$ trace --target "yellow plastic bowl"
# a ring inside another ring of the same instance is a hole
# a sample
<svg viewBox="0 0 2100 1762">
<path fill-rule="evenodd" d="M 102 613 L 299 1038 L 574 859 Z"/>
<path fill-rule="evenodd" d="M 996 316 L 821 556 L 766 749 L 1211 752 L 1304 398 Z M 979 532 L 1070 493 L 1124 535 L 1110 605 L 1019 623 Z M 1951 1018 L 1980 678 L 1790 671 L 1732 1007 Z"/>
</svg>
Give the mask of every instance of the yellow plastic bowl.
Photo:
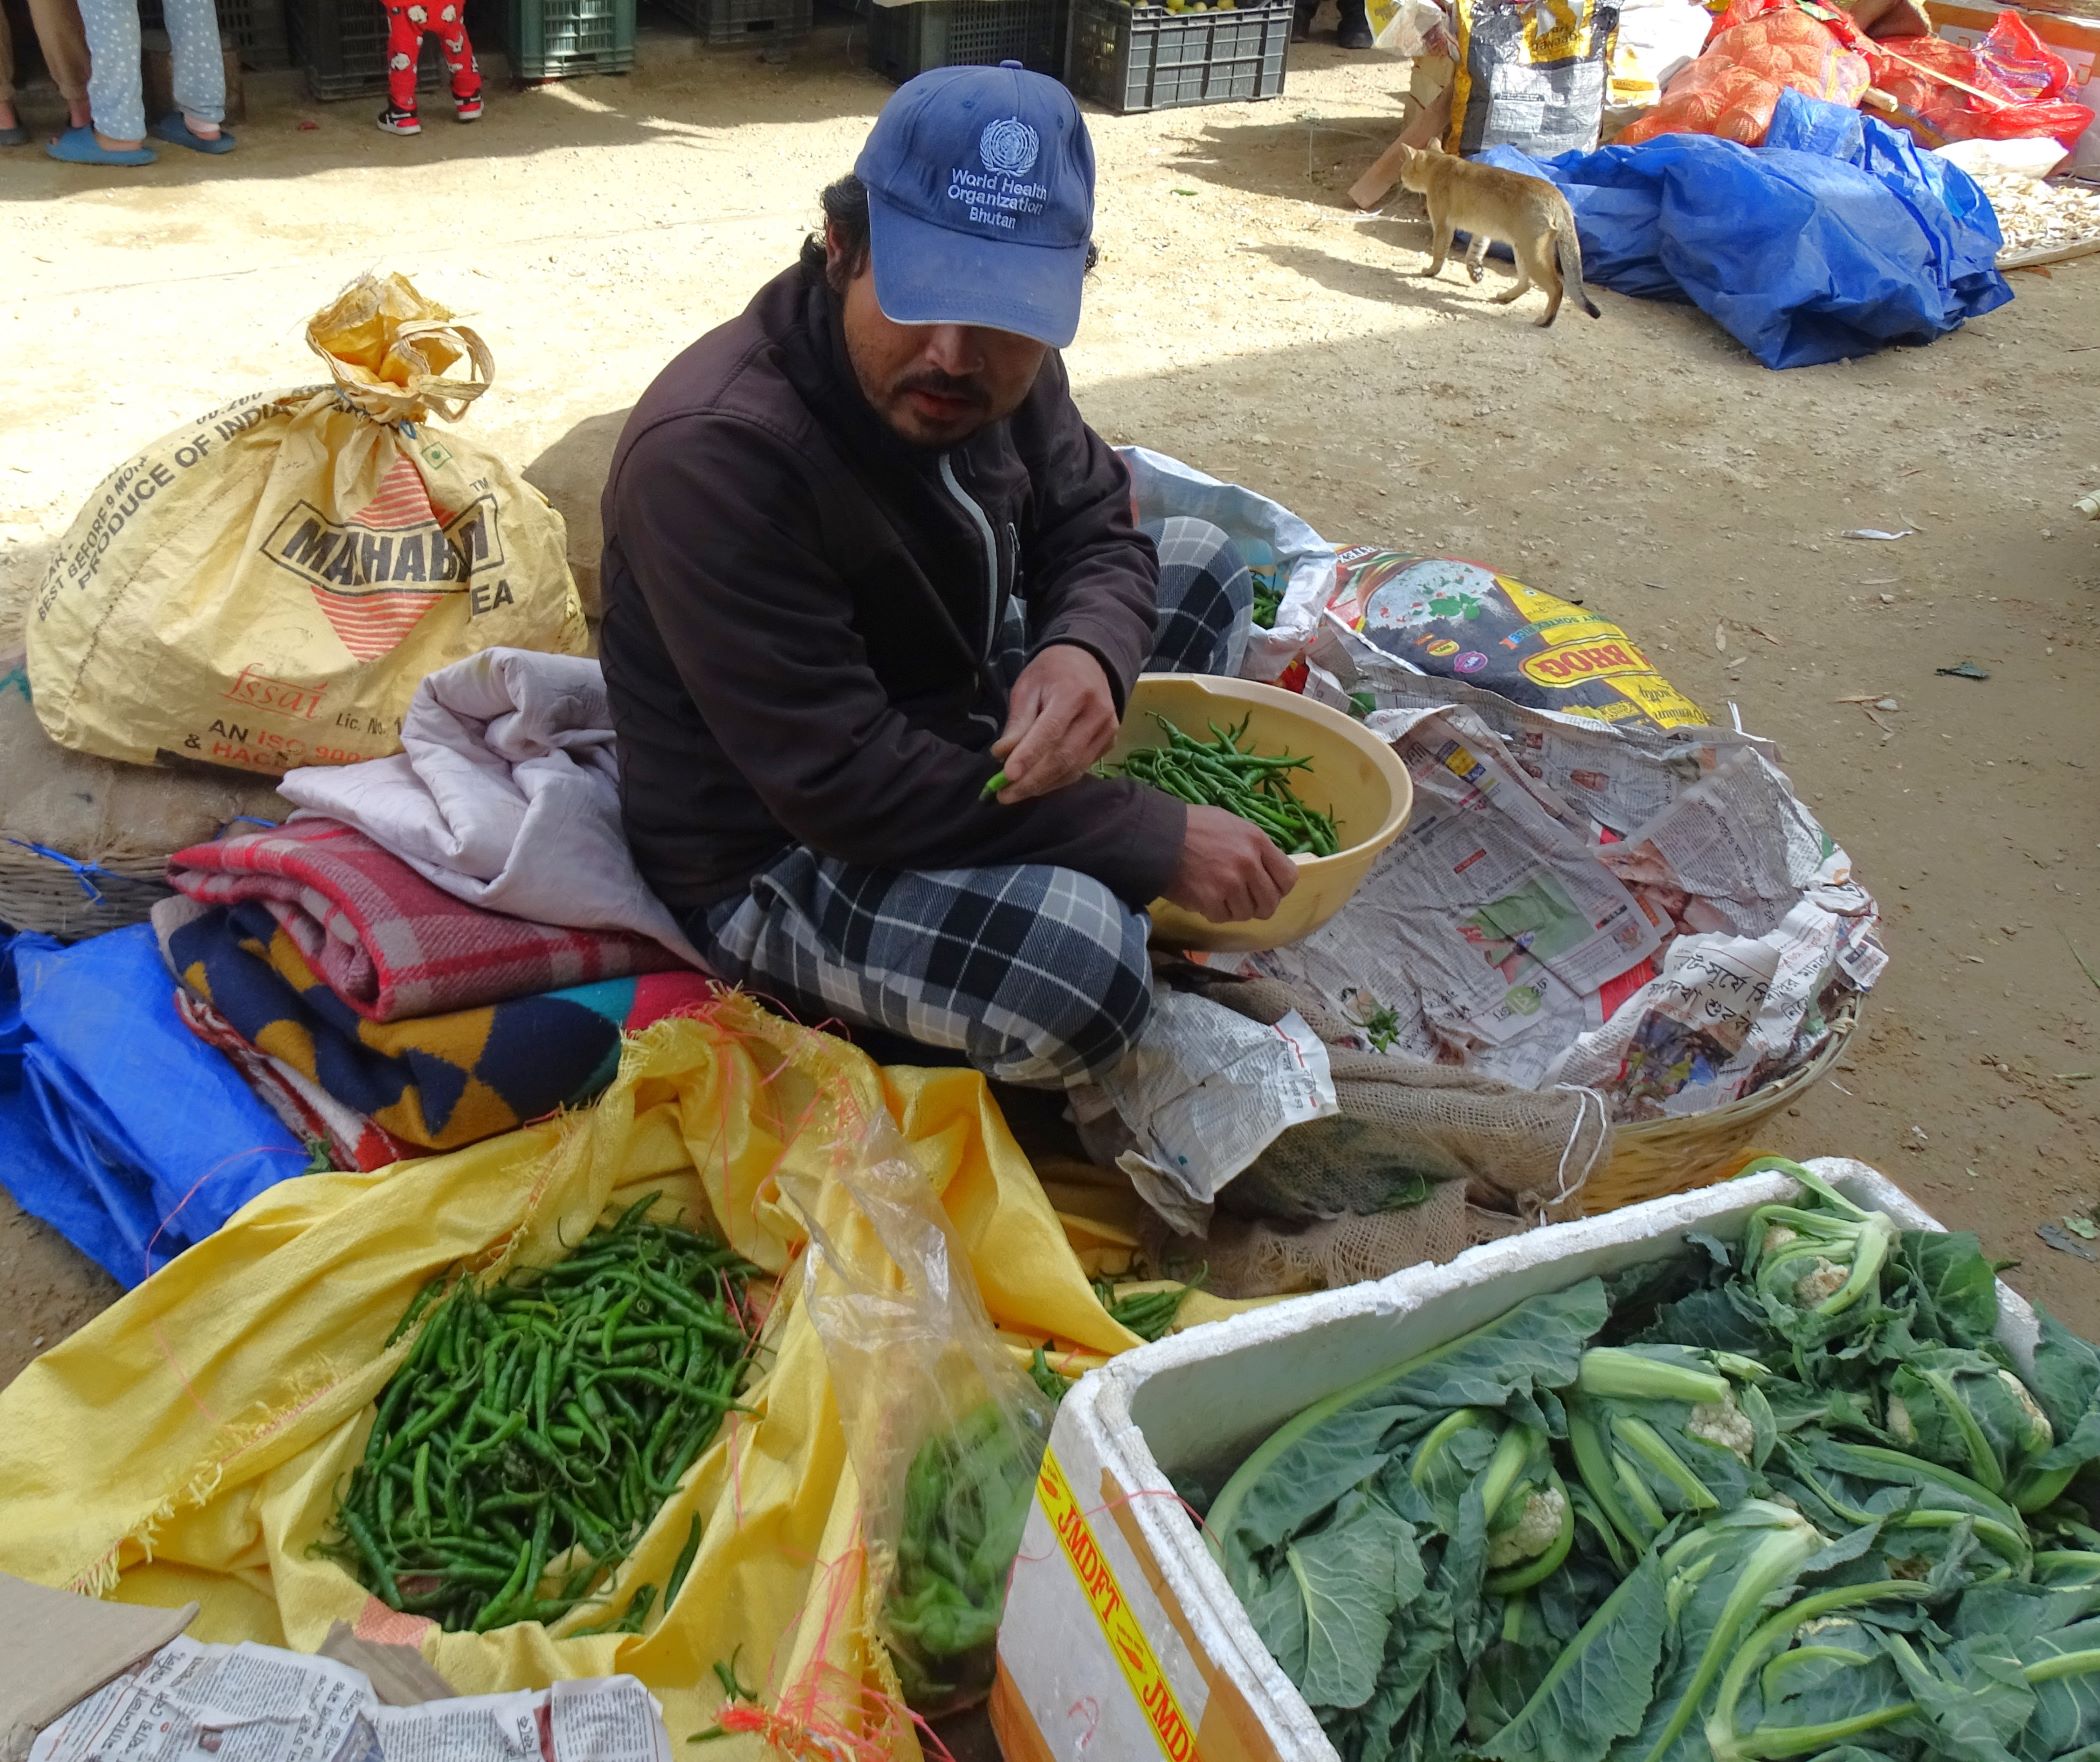
<svg viewBox="0 0 2100 1762">
<path fill-rule="evenodd" d="M 1194 739 L 1208 740 L 1212 721 L 1224 727 L 1249 719 L 1245 743 L 1251 751 L 1307 756 L 1312 765 L 1291 777 L 1294 790 L 1313 809 L 1332 814 L 1342 848 L 1330 858 L 1294 857 L 1299 879 L 1271 919 L 1218 923 L 1159 899 L 1150 907 L 1153 941 L 1180 949 L 1250 951 L 1283 946 L 1307 936 L 1330 920 L 1352 896 L 1379 855 L 1401 834 L 1412 808 L 1411 778 L 1391 747 L 1350 717 L 1287 690 L 1239 679 L 1181 674 L 1145 674 L 1135 684 L 1110 761 L 1166 743 L 1154 715 L 1163 717 Z"/>
</svg>

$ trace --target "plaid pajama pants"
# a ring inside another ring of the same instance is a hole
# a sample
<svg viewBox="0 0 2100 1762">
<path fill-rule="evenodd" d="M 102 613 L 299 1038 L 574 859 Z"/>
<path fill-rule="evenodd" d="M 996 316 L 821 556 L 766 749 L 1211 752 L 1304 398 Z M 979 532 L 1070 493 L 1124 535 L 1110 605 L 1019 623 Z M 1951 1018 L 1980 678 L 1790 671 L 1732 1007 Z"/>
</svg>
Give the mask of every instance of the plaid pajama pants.
<svg viewBox="0 0 2100 1762">
<path fill-rule="evenodd" d="M 798 846 L 753 878 L 748 891 L 720 903 L 689 928 L 717 973 L 785 1004 L 807 1019 L 835 1018 L 960 1055 L 990 1076 L 1015 1084 L 1062 1088 L 1085 1081 L 1117 1062 L 1141 1032 L 1152 1007 L 1147 918 L 1089 875 L 1040 863 L 923 872 L 886 870 L 840 861 Z M 1251 625 L 1252 577 L 1226 533 L 1209 522 L 1177 518 L 1146 528 L 1160 550 L 1161 574 L 1153 671 L 1235 673 Z M 1013 608 L 1000 663 L 1010 680 L 1027 660 L 1025 620 Z"/>
</svg>

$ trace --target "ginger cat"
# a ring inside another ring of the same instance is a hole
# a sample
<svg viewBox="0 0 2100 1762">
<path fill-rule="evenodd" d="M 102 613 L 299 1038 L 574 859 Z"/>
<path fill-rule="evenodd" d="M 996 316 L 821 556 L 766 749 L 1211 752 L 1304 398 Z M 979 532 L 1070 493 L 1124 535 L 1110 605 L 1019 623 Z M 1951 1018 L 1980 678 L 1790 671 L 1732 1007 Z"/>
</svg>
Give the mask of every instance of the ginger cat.
<svg viewBox="0 0 2100 1762">
<path fill-rule="evenodd" d="M 1488 165 L 1466 161 L 1433 146 L 1404 150 L 1401 186 L 1426 196 L 1432 237 L 1432 260 L 1420 273 L 1433 278 L 1441 274 L 1457 230 L 1471 234 L 1465 265 L 1475 283 L 1483 278 L 1482 264 L 1491 241 L 1500 240 L 1513 248 L 1517 278 L 1515 285 L 1494 297 L 1497 304 L 1511 304 L 1537 283 L 1548 292 L 1548 304 L 1538 326 L 1552 325 L 1568 288 L 1590 317 L 1602 316 L 1584 289 L 1580 247 L 1572 210 L 1560 190 L 1546 181 Z"/>
</svg>

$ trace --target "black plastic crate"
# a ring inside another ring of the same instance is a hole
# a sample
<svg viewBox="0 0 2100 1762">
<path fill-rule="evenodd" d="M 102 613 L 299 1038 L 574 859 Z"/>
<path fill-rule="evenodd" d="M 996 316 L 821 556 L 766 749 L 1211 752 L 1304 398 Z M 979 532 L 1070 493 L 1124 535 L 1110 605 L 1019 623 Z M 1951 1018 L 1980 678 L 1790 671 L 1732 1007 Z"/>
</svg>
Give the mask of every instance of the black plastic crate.
<svg viewBox="0 0 2100 1762">
<path fill-rule="evenodd" d="M 630 72 L 635 62 L 636 0 L 508 0 L 505 38 L 514 77 L 525 83 L 601 74 Z"/>
<path fill-rule="evenodd" d="M 694 29 L 710 45 L 761 44 L 770 41 L 782 41 L 807 35 L 812 26 L 812 0 L 662 0 L 666 10 Z"/>
<path fill-rule="evenodd" d="M 289 36 L 285 0 L 217 0 L 216 11 L 222 42 L 237 52 L 243 67 L 252 70 L 276 69 L 290 65 Z M 138 0 L 142 31 L 165 31 L 163 0 Z"/>
<path fill-rule="evenodd" d="M 1119 0 L 1072 0 L 1064 79 L 1076 94 L 1099 101 L 1117 114 L 1276 97 L 1283 91 L 1295 0 L 1242 0 L 1233 9 L 1174 12 L 1159 4 L 1128 5 Z"/>
<path fill-rule="evenodd" d="M 387 89 L 387 17 L 378 0 L 290 0 L 289 17 L 293 64 L 303 67 L 313 96 L 328 101 L 383 95 Z M 418 69 L 418 89 L 430 90 L 449 83 L 435 29 L 425 33 Z M 472 6 L 466 19 L 470 36 L 478 26 Z"/>
<path fill-rule="evenodd" d="M 921 0 L 915 4 L 872 7 L 869 19 L 868 66 L 898 84 L 934 68 L 969 65 L 994 65 L 1016 59 L 1026 68 L 1056 77 L 1063 73 L 1068 0 Z"/>
</svg>

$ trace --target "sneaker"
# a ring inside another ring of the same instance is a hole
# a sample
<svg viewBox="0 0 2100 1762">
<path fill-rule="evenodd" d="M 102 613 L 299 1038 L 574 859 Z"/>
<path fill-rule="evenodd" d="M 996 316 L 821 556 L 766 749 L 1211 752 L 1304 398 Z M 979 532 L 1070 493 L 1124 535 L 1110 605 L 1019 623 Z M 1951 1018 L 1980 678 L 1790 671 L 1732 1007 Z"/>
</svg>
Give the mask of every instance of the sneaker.
<svg viewBox="0 0 2100 1762">
<path fill-rule="evenodd" d="M 483 98 L 478 94 L 469 98 L 455 99 L 455 111 L 457 120 L 461 123 L 471 123 L 481 118 L 483 107 Z"/>
<path fill-rule="evenodd" d="M 1342 24 L 1337 35 L 1338 46 L 1347 50 L 1362 50 L 1372 48 L 1375 43 L 1375 37 L 1367 21 L 1360 19 Z"/>
<path fill-rule="evenodd" d="M 416 111 L 412 109 L 404 110 L 390 106 L 380 112 L 376 120 L 379 129 L 393 135 L 411 137 L 421 134 L 421 126 Z"/>
</svg>

